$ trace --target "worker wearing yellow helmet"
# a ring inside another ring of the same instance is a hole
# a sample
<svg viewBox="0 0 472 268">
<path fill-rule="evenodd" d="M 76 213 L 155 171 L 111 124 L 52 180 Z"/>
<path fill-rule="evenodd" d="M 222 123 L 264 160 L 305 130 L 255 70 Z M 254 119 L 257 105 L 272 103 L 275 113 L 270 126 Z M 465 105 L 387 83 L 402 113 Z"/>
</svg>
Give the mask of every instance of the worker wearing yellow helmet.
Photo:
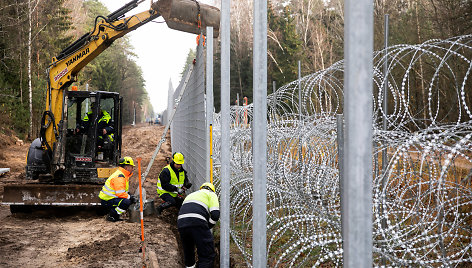
<svg viewBox="0 0 472 268">
<path fill-rule="evenodd" d="M 198 260 L 197 267 L 213 267 L 213 263 L 216 255 L 214 248 L 214 239 L 210 230 L 216 223 L 219 219 L 220 215 L 219 204 L 218 198 L 215 192 L 215 188 L 212 183 L 206 182 L 201 185 L 200 190 L 189 194 L 185 199 L 182 206 L 179 211 L 177 226 L 179 231 L 184 253 L 184 262 L 186 267 L 195 267 L 195 247 L 197 248 Z"/>
<path fill-rule="evenodd" d="M 134 160 L 130 157 L 124 157 L 119 160 L 119 167 L 106 181 L 99 194 L 99 198 L 101 199 L 101 205 L 108 211 L 107 220 L 110 221 L 115 222 L 120 220 L 120 215 L 124 213 L 128 209 L 130 205 L 136 202 L 136 198 L 128 193 L 129 187 L 129 178 L 132 176 L 134 168 Z"/>
<path fill-rule="evenodd" d="M 178 208 L 182 205 L 183 199 L 183 195 L 187 189 L 189 189 L 192 185 L 189 181 L 186 170 L 182 166 L 185 162 L 183 154 L 179 152 L 175 152 L 172 156 L 171 162 L 164 167 L 160 173 L 157 184 L 157 194 L 165 202 L 158 206 L 157 211 L 159 216 L 162 212 L 162 211 L 170 207 L 174 206 Z"/>
</svg>

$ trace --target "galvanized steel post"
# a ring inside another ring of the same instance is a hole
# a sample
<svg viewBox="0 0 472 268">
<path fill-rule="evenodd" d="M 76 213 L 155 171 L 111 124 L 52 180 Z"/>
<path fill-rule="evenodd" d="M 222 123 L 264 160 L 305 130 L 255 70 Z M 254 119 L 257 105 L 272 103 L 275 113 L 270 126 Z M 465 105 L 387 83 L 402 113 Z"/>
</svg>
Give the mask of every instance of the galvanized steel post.
<svg viewBox="0 0 472 268">
<path fill-rule="evenodd" d="M 344 267 L 372 267 L 372 251 L 373 247 L 372 236 L 372 154 L 372 119 L 373 55 L 373 4 L 371 0 L 346 0 L 345 5 L 345 29 L 344 34 L 345 46 L 344 51 L 345 57 L 344 90 L 345 94 L 344 107 L 344 114 L 346 122 L 344 149 L 345 147 L 343 195 L 345 207 L 345 212 L 341 217 L 347 217 L 346 226 L 343 239 L 344 261 Z"/>
<path fill-rule="evenodd" d="M 266 224 L 266 199 L 267 191 L 266 187 L 267 175 L 267 0 L 254 0 L 254 25 L 253 58 L 253 97 L 254 121 L 252 125 L 254 134 L 253 145 L 253 182 L 254 186 L 253 203 L 253 238 L 252 242 L 253 262 L 253 267 L 258 268 L 267 267 Z"/>
<path fill-rule="evenodd" d="M 339 175 L 339 186 L 340 196 L 341 214 L 345 214 L 345 203 L 344 205 L 345 199 L 343 194 L 344 188 L 344 184 L 343 175 L 344 171 L 343 167 L 344 161 L 343 162 L 344 156 L 344 118 L 342 114 L 336 114 L 337 132 L 338 159 Z M 341 236 L 344 240 L 344 232 L 345 234 L 344 228 L 346 227 L 346 223 L 347 217 L 341 217 Z"/>
<path fill-rule="evenodd" d="M 230 65 L 230 0 L 223 0 L 221 4 L 221 190 L 220 195 L 221 195 L 220 246 L 220 267 L 229 267 L 230 249 L 229 251 L 230 241 L 230 210 L 230 161 L 231 154 L 230 149 Z"/>
<path fill-rule="evenodd" d="M 206 30 L 207 35 L 206 40 L 206 116 L 207 136 L 206 140 L 207 146 L 207 151 L 206 164 L 207 170 L 206 175 L 206 179 L 213 183 L 213 173 L 212 166 L 213 168 L 212 141 L 213 109 L 214 102 L 213 99 L 213 27 L 207 27 Z"/>
<path fill-rule="evenodd" d="M 167 103 L 167 107 L 165 120 L 163 119 L 162 123 L 163 125 L 167 125 L 169 121 L 171 111 L 173 110 L 174 106 L 174 101 L 173 97 L 174 93 L 174 90 L 171 79 L 169 79 L 168 98 Z"/>
</svg>

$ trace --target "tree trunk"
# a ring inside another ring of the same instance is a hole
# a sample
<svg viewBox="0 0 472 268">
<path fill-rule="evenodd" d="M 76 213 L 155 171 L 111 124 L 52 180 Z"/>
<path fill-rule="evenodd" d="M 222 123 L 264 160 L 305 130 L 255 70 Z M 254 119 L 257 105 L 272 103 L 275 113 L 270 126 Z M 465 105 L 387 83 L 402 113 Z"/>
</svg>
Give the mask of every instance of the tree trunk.
<svg viewBox="0 0 472 268">
<path fill-rule="evenodd" d="M 32 96 L 32 79 L 31 72 L 32 50 L 31 48 L 32 44 L 32 19 L 31 0 L 28 0 L 28 24 L 29 22 L 28 29 L 28 80 L 29 102 L 29 114 L 30 112 L 28 138 L 30 138 L 31 140 L 33 128 L 33 117 Z"/>
<path fill-rule="evenodd" d="M 23 93 L 22 89 L 23 69 L 21 68 L 22 64 L 22 56 L 21 45 L 16 49 L 18 49 L 18 53 L 19 67 L 20 65 L 19 72 L 20 72 L 19 77 L 20 77 L 19 82 L 20 99 L 20 103 L 23 104 Z M 18 25 L 21 25 L 21 21 L 20 10 L 18 1 L 16 1 L 16 9 Z M 22 32 L 21 27 L 18 36 L 18 44 L 22 44 L 23 43 Z"/>
</svg>

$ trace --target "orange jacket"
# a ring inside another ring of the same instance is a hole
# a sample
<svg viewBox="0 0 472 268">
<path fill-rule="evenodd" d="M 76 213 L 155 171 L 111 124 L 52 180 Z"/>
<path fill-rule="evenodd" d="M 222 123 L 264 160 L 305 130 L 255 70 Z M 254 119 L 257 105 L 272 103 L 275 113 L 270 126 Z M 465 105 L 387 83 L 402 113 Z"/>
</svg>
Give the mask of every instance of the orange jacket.
<svg viewBox="0 0 472 268">
<path fill-rule="evenodd" d="M 125 169 L 120 166 L 117 171 L 116 171 L 108 178 L 99 195 L 102 200 L 109 200 L 115 198 L 122 198 L 129 199 L 130 197 L 128 193 L 129 185 L 129 179 L 132 174 Z"/>
</svg>

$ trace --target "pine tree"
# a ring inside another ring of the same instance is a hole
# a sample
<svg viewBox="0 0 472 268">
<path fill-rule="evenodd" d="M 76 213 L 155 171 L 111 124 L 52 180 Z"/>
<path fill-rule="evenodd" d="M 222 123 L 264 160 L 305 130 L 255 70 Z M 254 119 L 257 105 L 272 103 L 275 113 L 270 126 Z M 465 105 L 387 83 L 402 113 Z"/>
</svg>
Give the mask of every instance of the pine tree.
<svg viewBox="0 0 472 268">
<path fill-rule="evenodd" d="M 272 56 L 272 62 L 269 74 L 270 80 L 276 81 L 279 86 L 284 85 L 297 79 L 298 77 L 298 61 L 302 59 L 303 56 L 302 43 L 296 29 L 293 15 L 289 7 L 287 5 L 282 11 L 280 16 L 275 15 L 272 9 L 269 10 L 269 26 L 272 31 L 274 37 L 270 39 L 268 46 L 270 53 Z"/>
</svg>

